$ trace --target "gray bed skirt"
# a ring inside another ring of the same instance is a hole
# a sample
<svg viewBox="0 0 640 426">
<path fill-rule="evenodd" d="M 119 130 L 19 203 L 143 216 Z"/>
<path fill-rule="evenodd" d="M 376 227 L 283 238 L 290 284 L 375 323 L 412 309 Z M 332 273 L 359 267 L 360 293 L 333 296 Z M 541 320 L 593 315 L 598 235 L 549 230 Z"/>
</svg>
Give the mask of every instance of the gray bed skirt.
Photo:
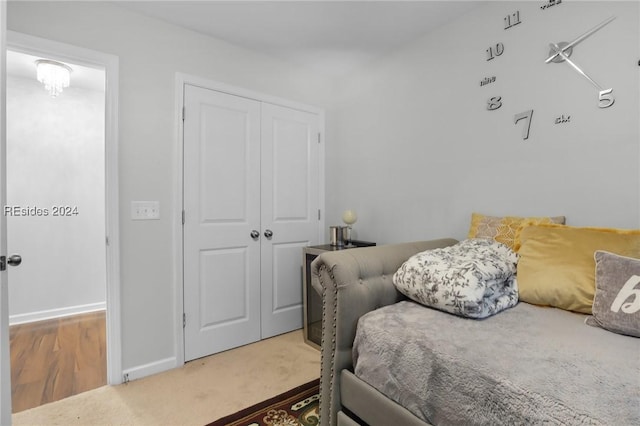
<svg viewBox="0 0 640 426">
<path fill-rule="evenodd" d="M 414 426 L 430 426 L 429 424 L 419 419 L 405 408 L 393 401 L 365 382 L 357 378 L 353 373 L 348 370 L 342 370 L 341 375 L 342 400 L 343 410 L 345 408 L 367 424 L 371 426 L 386 426 L 391 425 Z M 343 413 L 341 417 L 339 412 L 338 419 L 338 426 L 342 424 L 347 425 L 357 425 L 358 423 L 352 420 Z"/>
</svg>

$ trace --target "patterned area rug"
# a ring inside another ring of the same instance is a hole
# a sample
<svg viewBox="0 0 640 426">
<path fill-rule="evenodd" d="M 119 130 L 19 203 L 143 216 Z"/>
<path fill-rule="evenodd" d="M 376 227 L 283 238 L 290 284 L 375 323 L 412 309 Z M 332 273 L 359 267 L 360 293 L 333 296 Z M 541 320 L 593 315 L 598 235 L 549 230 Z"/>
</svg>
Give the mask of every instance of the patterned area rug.
<svg viewBox="0 0 640 426">
<path fill-rule="evenodd" d="M 210 423 L 206 426 L 317 426 L 319 422 L 319 378 L 300 386 L 248 408 Z"/>
</svg>

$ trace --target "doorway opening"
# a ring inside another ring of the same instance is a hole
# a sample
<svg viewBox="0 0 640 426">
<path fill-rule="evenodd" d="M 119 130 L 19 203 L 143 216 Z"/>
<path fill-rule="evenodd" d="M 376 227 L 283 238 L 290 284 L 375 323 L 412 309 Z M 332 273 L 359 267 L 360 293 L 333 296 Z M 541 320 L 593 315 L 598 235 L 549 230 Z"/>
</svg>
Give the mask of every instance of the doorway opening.
<svg viewBox="0 0 640 426">
<path fill-rule="evenodd" d="M 117 155 L 117 58 L 86 49 L 8 31 L 6 96 L 7 100 L 7 203 L 2 207 L 7 223 L 8 251 L 22 255 L 23 263 L 8 274 L 12 394 L 12 411 L 17 412 L 108 384 L 122 383 L 120 333 Z M 71 70 L 71 83 L 52 90 L 35 69 L 38 62 L 57 63 Z"/>
<path fill-rule="evenodd" d="M 105 107 L 105 71 L 68 63 L 73 75 L 73 84 L 54 97 L 36 78 L 36 63 L 46 58 L 7 50 L 7 204 L 4 208 L 7 224 L 8 250 L 29 259 L 20 268 L 10 271 L 9 301 L 13 412 L 20 411 L 105 385 L 106 379 L 106 286 L 104 133 Z"/>
</svg>

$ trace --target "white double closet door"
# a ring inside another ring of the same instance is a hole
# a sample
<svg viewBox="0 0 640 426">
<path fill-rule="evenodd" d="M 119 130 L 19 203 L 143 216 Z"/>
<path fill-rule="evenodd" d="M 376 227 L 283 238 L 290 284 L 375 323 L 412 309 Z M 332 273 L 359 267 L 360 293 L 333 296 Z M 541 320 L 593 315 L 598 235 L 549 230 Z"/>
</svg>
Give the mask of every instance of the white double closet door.
<svg viewBox="0 0 640 426">
<path fill-rule="evenodd" d="M 190 360 L 266 338 L 302 327 L 302 294 L 301 271 L 302 248 L 317 243 L 319 232 L 319 115 L 186 84 L 184 94 L 185 116 L 184 120 L 183 185 L 185 221 L 183 228 L 185 338 L 185 361 Z"/>
</svg>

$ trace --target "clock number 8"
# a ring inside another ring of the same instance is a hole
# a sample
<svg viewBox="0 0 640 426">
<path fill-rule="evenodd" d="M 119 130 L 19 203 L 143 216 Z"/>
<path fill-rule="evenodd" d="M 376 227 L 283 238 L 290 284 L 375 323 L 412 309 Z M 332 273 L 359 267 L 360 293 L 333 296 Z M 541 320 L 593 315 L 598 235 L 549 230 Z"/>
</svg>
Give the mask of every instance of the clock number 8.
<svg viewBox="0 0 640 426">
<path fill-rule="evenodd" d="M 487 110 L 495 110 L 501 107 L 502 106 L 501 97 L 502 96 L 497 96 L 495 97 L 491 97 L 487 102 Z"/>
<path fill-rule="evenodd" d="M 613 89 L 609 87 L 609 89 L 602 90 L 599 92 L 598 105 L 599 108 L 607 108 L 614 104 L 615 100 L 614 96 L 612 94 Z"/>
</svg>

